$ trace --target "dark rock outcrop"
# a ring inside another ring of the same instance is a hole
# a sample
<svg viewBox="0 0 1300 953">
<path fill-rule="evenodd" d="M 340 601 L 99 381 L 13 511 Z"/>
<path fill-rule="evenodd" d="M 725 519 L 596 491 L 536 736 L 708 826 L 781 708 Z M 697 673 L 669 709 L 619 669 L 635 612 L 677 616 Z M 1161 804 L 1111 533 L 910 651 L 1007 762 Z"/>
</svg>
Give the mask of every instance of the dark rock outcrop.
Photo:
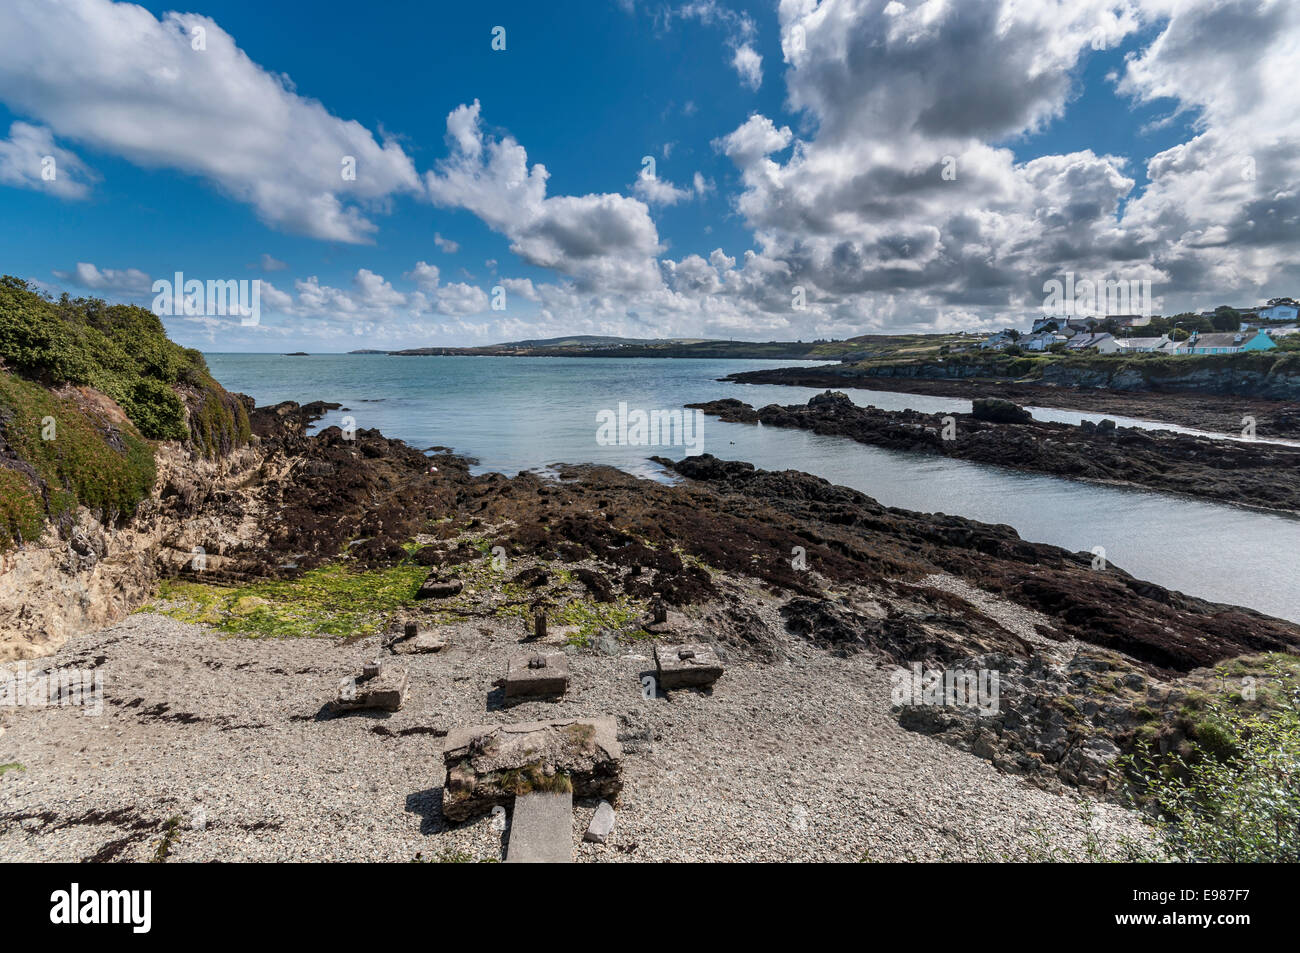
<svg viewBox="0 0 1300 953">
<path fill-rule="evenodd" d="M 821 435 L 844 436 L 867 445 L 932 454 L 1077 479 L 1124 484 L 1292 513 L 1300 512 L 1300 447 L 1207 438 L 1173 432 L 1117 427 L 1112 420 L 1074 425 L 1038 422 L 1013 402 L 977 398 L 973 414 L 930 415 L 914 411 L 890 411 L 855 405 L 845 394 L 828 392 L 811 399 L 806 405 L 769 405 L 756 410 L 734 399 L 691 405 L 724 420 L 810 430 Z"/>
</svg>

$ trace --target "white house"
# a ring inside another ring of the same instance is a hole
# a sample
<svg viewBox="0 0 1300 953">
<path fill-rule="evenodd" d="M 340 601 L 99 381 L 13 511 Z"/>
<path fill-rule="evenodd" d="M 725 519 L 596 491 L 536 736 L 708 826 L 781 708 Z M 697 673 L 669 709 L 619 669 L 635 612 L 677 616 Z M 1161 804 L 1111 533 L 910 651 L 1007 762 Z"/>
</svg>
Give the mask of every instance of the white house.
<svg viewBox="0 0 1300 953">
<path fill-rule="evenodd" d="M 1103 354 L 1115 353 L 1119 348 L 1118 342 L 1110 333 L 1078 333 L 1067 344 L 1067 351 L 1078 352 L 1094 349 Z"/>
<path fill-rule="evenodd" d="M 1149 353 L 1157 351 L 1170 339 L 1166 336 L 1159 337 L 1142 337 L 1120 338 L 1115 339 L 1116 350 L 1123 353 Z"/>
<path fill-rule="evenodd" d="M 1020 343 L 1026 350 L 1039 352 L 1046 351 L 1054 344 L 1058 342 L 1067 342 L 1070 338 L 1049 330 L 1043 330 L 1021 339 Z"/>
<path fill-rule="evenodd" d="M 1020 335 L 1012 329 L 1004 329 L 991 336 L 979 345 L 981 348 L 990 349 L 1002 349 L 1016 342 Z"/>
</svg>

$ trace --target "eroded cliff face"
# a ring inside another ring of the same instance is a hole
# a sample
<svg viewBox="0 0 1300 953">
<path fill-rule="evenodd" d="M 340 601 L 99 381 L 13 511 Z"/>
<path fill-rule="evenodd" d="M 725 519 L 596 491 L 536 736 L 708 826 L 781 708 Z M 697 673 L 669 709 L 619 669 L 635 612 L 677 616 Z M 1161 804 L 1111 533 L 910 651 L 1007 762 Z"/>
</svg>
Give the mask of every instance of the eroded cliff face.
<svg viewBox="0 0 1300 953">
<path fill-rule="evenodd" d="M 249 476 L 263 465 L 265 455 L 259 447 L 246 447 L 211 461 L 175 442 L 159 443 L 155 456 L 158 474 L 152 496 L 141 504 L 134 518 L 120 526 L 103 523 L 84 507 L 78 508 L 72 528 L 64 537 L 52 523 L 38 541 L 0 553 L 0 662 L 51 654 L 72 636 L 113 623 L 145 604 L 154 594 L 160 576 L 193 561 L 196 547 L 202 547 L 208 566 L 220 566 L 225 543 L 251 543 L 258 534 L 256 512 L 235 520 L 224 519 L 209 505 L 215 500 L 249 494 Z"/>
</svg>

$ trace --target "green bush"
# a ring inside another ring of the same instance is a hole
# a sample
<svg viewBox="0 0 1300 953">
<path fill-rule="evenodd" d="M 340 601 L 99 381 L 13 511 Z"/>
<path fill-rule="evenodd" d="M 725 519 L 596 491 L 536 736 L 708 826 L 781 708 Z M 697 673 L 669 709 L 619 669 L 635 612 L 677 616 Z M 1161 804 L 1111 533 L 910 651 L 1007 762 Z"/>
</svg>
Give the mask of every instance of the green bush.
<svg viewBox="0 0 1300 953">
<path fill-rule="evenodd" d="M 152 490 L 156 473 L 152 447 L 131 427 L 117 428 L 80 408 L 73 400 L 59 398 L 40 385 L 0 371 L 0 427 L 12 453 L 31 470 L 23 473 L 12 461 L 0 460 L 0 512 L 5 524 L 3 546 L 39 536 L 39 519 L 45 517 L 58 521 L 68 517 L 78 504 L 84 505 L 108 521 L 129 517 Z M 53 419 L 52 439 L 44 439 L 45 421 Z M 31 523 L 35 513 L 38 525 Z"/>
<path fill-rule="evenodd" d="M 39 536 L 43 522 L 43 509 L 30 481 L 17 471 L 0 466 L 0 551 L 22 542 L 34 540 Z"/>
<path fill-rule="evenodd" d="M 1171 859 L 1193 862 L 1300 862 L 1300 679 L 1278 667 L 1270 678 L 1280 685 L 1269 706 L 1252 706 L 1221 701 L 1211 702 L 1185 750 L 1162 758 L 1145 742 L 1125 761 L 1132 776 L 1138 777 L 1138 802 L 1152 814 L 1164 847 Z"/>
<path fill-rule="evenodd" d="M 48 385 L 67 383 L 91 386 L 117 401 L 145 438 L 191 440 L 194 447 L 209 456 L 223 453 L 248 440 L 249 425 L 245 408 L 214 381 L 200 352 L 170 342 L 159 318 L 146 308 L 107 304 L 101 300 L 63 296 L 56 301 L 40 295 L 20 278 L 0 277 L 0 361 L 23 376 Z"/>
<path fill-rule="evenodd" d="M 201 353 L 173 344 L 156 314 L 140 307 L 108 304 L 98 299 L 44 297 L 19 278 L 0 277 L 0 464 L 0 549 L 38 537 L 45 518 L 64 524 L 78 505 L 84 505 L 107 521 L 129 517 L 151 491 L 155 478 L 153 449 L 147 440 L 182 440 L 206 456 L 221 455 L 249 441 L 251 430 L 245 406 L 212 379 Z M 68 384 L 92 388 L 115 400 L 130 422 L 106 418 L 91 400 L 79 403 L 79 394 L 59 398 L 51 389 Z M 57 437 L 43 440 L 41 421 L 52 417 Z"/>
</svg>

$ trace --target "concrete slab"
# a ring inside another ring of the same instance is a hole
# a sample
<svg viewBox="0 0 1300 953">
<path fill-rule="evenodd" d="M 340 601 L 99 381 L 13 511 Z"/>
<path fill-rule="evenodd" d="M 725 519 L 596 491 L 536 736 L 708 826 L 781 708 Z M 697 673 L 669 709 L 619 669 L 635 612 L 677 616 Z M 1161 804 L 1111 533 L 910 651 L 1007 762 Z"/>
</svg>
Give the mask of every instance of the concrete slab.
<svg viewBox="0 0 1300 953">
<path fill-rule="evenodd" d="M 571 792 L 549 793 L 531 793 L 515 798 L 511 821 L 506 863 L 571 863 L 573 843 L 573 808 Z"/>
<path fill-rule="evenodd" d="M 701 643 L 655 646 L 655 655 L 659 688 L 666 690 L 691 687 L 710 687 L 723 673 L 724 669 L 715 651 L 710 647 Z"/>
<path fill-rule="evenodd" d="M 622 787 L 621 772 L 622 749 L 617 739 L 617 725 L 612 716 L 593 719 L 566 719 L 515 724 L 454 728 L 447 737 L 443 754 L 445 775 L 442 811 L 449 821 L 460 822 L 490 811 L 495 805 L 506 806 L 525 794 L 557 791 L 556 775 L 564 776 L 575 797 L 616 801 Z"/>
<path fill-rule="evenodd" d="M 391 645 L 391 652 L 399 655 L 439 653 L 449 646 L 449 640 L 444 636 L 436 632 L 422 632 L 412 636 L 396 641 Z"/>
<path fill-rule="evenodd" d="M 562 695 L 567 690 L 569 677 L 569 665 L 567 656 L 562 652 L 540 651 L 517 656 L 508 661 L 508 668 L 504 683 L 504 694 L 508 698 Z"/>
<path fill-rule="evenodd" d="M 402 706 L 409 679 L 407 669 L 393 664 L 372 662 L 367 664 L 360 677 L 346 679 L 340 684 L 338 695 L 330 703 L 331 710 L 336 713 L 365 709 L 396 711 Z"/>
</svg>

